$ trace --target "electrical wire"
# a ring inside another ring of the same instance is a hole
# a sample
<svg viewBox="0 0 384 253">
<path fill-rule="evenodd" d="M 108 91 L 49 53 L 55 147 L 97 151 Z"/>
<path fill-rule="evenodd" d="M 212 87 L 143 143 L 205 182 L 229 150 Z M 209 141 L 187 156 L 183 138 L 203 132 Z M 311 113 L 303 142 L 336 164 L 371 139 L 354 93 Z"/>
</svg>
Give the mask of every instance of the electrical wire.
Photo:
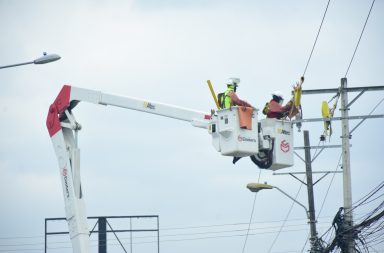
<svg viewBox="0 0 384 253">
<path fill-rule="evenodd" d="M 350 132 L 351 135 L 364 121 L 368 118 L 365 118 L 361 120 Z M 376 109 L 384 100 L 384 97 L 370 112 L 368 115 L 368 116 L 372 115 L 372 114 Z"/>
<path fill-rule="evenodd" d="M 358 47 L 360 42 L 365 29 L 367 23 L 371 13 L 371 11 L 375 2 L 375 0 L 373 0 L 368 14 L 364 25 L 359 38 L 353 54 L 347 69 L 345 74 L 344 77 L 347 77 L 347 75 L 351 66 L 352 63 Z"/>
<path fill-rule="evenodd" d="M 376 193 L 381 189 L 384 187 L 384 181 L 381 182 L 381 183 L 367 194 L 358 200 L 354 203 L 352 204 L 357 207 L 364 203 L 365 202 Z"/>
<path fill-rule="evenodd" d="M 162 231 L 175 230 L 186 230 L 204 228 L 222 227 L 227 226 L 236 226 L 247 225 L 250 223 L 246 222 L 239 222 L 237 223 L 236 223 L 214 224 L 210 225 L 192 226 L 176 227 L 169 227 L 161 228 Z M 44 238 L 44 235 L 24 235 L 26 236 L 22 236 L 0 237 L 0 240 L 13 240 L 39 238 Z M 265 221 L 255 221 L 251 223 L 254 224 L 261 224 L 276 223 L 280 223 L 284 221 L 285 220 L 267 220 Z M 298 218 L 294 218 L 296 219 L 288 219 L 287 221 L 291 222 L 298 221 L 302 221 L 306 219 Z M 64 235 L 49 235 L 49 237 L 59 237 Z M 323 216 L 320 218 L 329 218 L 333 216 L 331 216 Z M 277 226 L 267 226 L 263 228 L 272 228 Z M 292 225 L 287 225 L 290 226 Z M 1 246 L 1 241 L 0 244 Z"/>
<path fill-rule="evenodd" d="M 383 201 L 371 211 L 367 213 L 361 217 L 359 223 L 351 227 L 343 227 L 342 223 L 345 216 L 349 212 L 344 212 L 344 215 L 341 216 L 341 224 L 336 223 L 335 231 L 336 233 L 334 237 L 328 245 L 325 252 L 329 252 L 339 248 L 341 249 L 346 246 L 343 241 L 344 236 L 348 234 L 352 234 L 355 241 L 355 245 L 357 249 L 361 252 L 368 252 L 373 246 L 378 245 L 384 243 L 383 239 L 384 233 L 384 201 Z M 378 199 L 384 195 L 378 191 L 383 189 L 384 181 L 374 188 L 367 194 L 359 200 L 355 202 L 351 211 L 368 203 L 372 203 L 373 201 Z M 322 236 L 323 238 L 325 234 L 328 234 L 332 227 L 330 227 Z M 378 197 L 375 195 L 379 195 Z"/>
<path fill-rule="evenodd" d="M 217 231 L 201 232 L 187 233 L 167 234 L 163 234 L 162 233 L 161 238 L 170 237 L 176 237 L 201 235 L 218 234 L 226 233 L 243 232 L 248 230 L 248 229 L 236 229 L 234 230 L 225 230 Z M 280 226 L 267 226 L 265 227 L 259 227 L 251 229 L 250 228 L 248 232 L 250 231 L 254 231 L 261 230 L 269 233 L 276 232 L 274 229 L 280 228 Z M 44 243 L 39 242 L 41 243 L 13 244 L 4 244 L 0 245 L 0 247 L 23 246 L 24 246 L 40 245 Z M 156 235 L 150 235 L 146 236 L 136 236 L 132 238 L 136 240 L 139 239 L 156 238 L 158 236 Z M 287 225 L 284 227 L 306 227 L 308 223 L 302 223 L 298 224 Z M 71 243 L 67 240 L 63 241 L 59 241 L 49 242 L 49 244 L 56 244 Z M 322 223 L 317 223 L 319 224 L 328 225 L 328 222 L 320 222 Z M 131 239 L 131 237 L 121 237 L 121 239 Z M 97 239 L 92 239 L 89 241 L 97 241 Z M 306 230 L 305 228 L 299 229 L 302 230 Z M 109 239 L 112 241 L 115 239 Z M 271 231 L 266 231 L 268 230 L 273 230 Z"/>
<path fill-rule="evenodd" d="M 33 236 L 20 236 L 4 237 L 0 237 L 0 240 L 7 240 L 22 239 L 40 238 L 41 238 L 45 237 L 41 235 L 35 235 Z"/>
<path fill-rule="evenodd" d="M 247 229 L 240 229 L 236 230 L 219 231 L 203 232 L 194 233 L 174 234 L 170 234 L 162 235 L 161 238 L 168 237 L 187 236 L 204 235 L 208 235 L 226 233 L 234 233 L 247 231 Z M 253 229 L 250 229 L 250 231 L 262 230 L 264 232 L 259 232 L 253 233 L 254 235 L 259 234 L 272 233 L 277 232 L 273 230 L 271 231 L 265 231 L 268 229 L 276 229 L 281 227 L 279 226 L 268 226 L 266 227 L 261 227 Z M 42 245 L 45 243 L 41 242 L 40 243 L 10 244 L 4 244 L 0 245 L 0 247 L 18 247 L 27 246 Z M 59 241 L 49 242 L 49 245 L 60 244 L 70 244 L 70 241 L 66 240 L 64 241 Z M 139 236 L 137 237 L 133 237 L 132 239 L 136 240 L 141 239 L 156 238 L 158 236 Z M 306 227 L 307 223 L 302 223 L 300 224 L 287 225 L 284 227 Z M 286 230 L 289 231 L 297 231 L 306 230 L 306 228 L 298 228 L 296 229 Z M 120 240 L 131 239 L 131 238 L 132 237 L 121 237 Z M 99 241 L 96 239 L 92 239 L 89 241 L 94 242 Z M 116 239 L 109 239 L 109 241 L 116 241 Z M 326 223 L 319 223 L 322 224 L 328 224 Z M 249 230 L 248 233 L 249 235 Z M 0 251 L 1 253 L 1 248 Z"/>
<path fill-rule="evenodd" d="M 249 232 L 253 217 L 255 205 L 257 197 L 257 193 L 256 191 L 254 198 L 251 214 L 248 227 L 246 235 L 243 246 L 242 251 L 242 253 L 244 253 L 248 238 Z M 261 175 L 261 171 L 263 170 L 259 169 L 259 173 L 258 180 L 257 182 L 259 183 Z"/>
<path fill-rule="evenodd" d="M 290 208 L 286 216 L 286 217 L 281 226 L 280 229 L 274 239 L 268 251 L 268 253 L 271 253 L 271 251 L 277 240 L 283 228 L 284 227 L 287 220 L 292 210 L 295 203 L 293 200 Z M 297 192 L 294 199 L 296 200 L 301 190 L 303 184 L 300 184 L 299 190 Z M 305 178 L 304 176 L 303 181 Z"/>
<path fill-rule="evenodd" d="M 239 232 L 250 231 L 262 230 L 265 231 L 268 229 L 273 229 L 280 228 L 280 226 L 274 226 L 272 227 L 261 227 L 252 229 L 248 229 L 228 230 L 220 231 L 200 232 L 193 233 L 175 234 L 165 234 L 167 235 L 162 234 L 161 236 L 162 238 L 167 237 L 186 236 L 197 235 L 216 234 L 224 233 Z M 306 222 L 305 224 L 287 225 L 284 227 L 302 227 L 302 226 L 306 227 L 307 226 Z M 139 237 L 134 237 L 134 239 L 152 238 L 158 236 L 141 236 Z M 328 226 L 328 222 L 323 222 L 325 223 L 318 223 L 321 224 L 327 224 Z M 275 230 L 273 231 L 266 231 L 269 232 L 276 232 Z M 131 239 L 129 238 L 124 238 L 124 237 L 121 239 Z"/>
<path fill-rule="evenodd" d="M 362 205 L 360 206 L 368 204 L 375 201 L 380 198 L 384 196 L 384 193 L 375 198 L 369 201 L 366 201 L 364 204 L 360 204 Z"/>
<path fill-rule="evenodd" d="M 384 181 L 381 182 L 381 183 L 370 192 L 352 205 L 354 206 L 348 211 L 344 213 L 347 214 L 351 213 L 357 208 L 361 206 L 367 201 L 376 193 L 381 189 L 384 187 Z M 360 219 L 368 219 L 369 217 L 369 215 L 365 215 L 365 216 Z M 384 203 L 384 202 L 382 203 L 383 205 Z"/>
<path fill-rule="evenodd" d="M 179 230 L 190 229 L 207 228 L 216 227 L 227 226 L 231 226 L 246 225 L 250 223 L 246 222 L 248 223 L 242 222 L 244 223 L 236 223 L 218 224 L 209 225 L 193 226 L 177 227 L 161 228 L 161 230 Z M 279 223 L 283 221 L 284 220 L 267 220 L 269 221 L 264 221 L 252 222 L 252 224 L 274 223 Z M 305 219 L 289 219 L 289 221 L 296 221 L 303 220 Z M 325 218 L 324 216 L 323 218 Z"/>
<path fill-rule="evenodd" d="M 162 243 L 167 242 L 192 241 L 199 240 L 211 239 L 226 238 L 233 238 L 246 236 L 246 234 L 240 233 L 242 234 L 226 235 L 209 236 L 201 237 L 190 238 L 176 239 L 169 239 L 159 241 Z M 261 235 L 274 233 L 277 231 L 263 231 L 265 232 L 250 233 L 247 235 Z M 42 249 L 33 249 L 29 248 L 31 249 L 19 249 L 1 250 L 0 248 L 0 252 L 14 251 L 35 250 L 41 250 L 42 252 Z M 133 244 L 137 245 L 144 244 L 157 243 L 157 241 L 143 241 L 141 242 L 134 242 Z M 302 229 L 292 229 L 284 230 L 281 232 L 292 232 L 308 230 L 304 228 Z M 49 249 L 56 249 L 71 248 L 70 246 L 66 247 L 64 246 L 61 246 L 57 247 L 49 247 Z M 121 245 L 119 244 L 111 244 L 107 243 L 107 245 Z M 91 240 L 94 241 L 98 241 L 96 240 Z M 93 246 L 97 246 L 95 245 L 90 245 Z M 124 239 L 128 239 L 130 238 L 126 238 Z M 120 238 L 123 239 L 125 238 Z"/>
<path fill-rule="evenodd" d="M 331 0 L 328 0 L 328 2 L 324 13 L 323 16 L 321 23 L 316 36 L 315 41 L 312 48 L 309 58 L 308 57 L 307 63 L 302 76 L 304 77 L 308 67 L 310 61 L 316 44 L 322 27 L 324 21 L 328 8 L 330 1 Z"/>
<path fill-rule="evenodd" d="M 342 158 L 342 154 L 341 153 L 336 167 L 335 168 L 331 181 L 328 187 L 324 198 L 319 211 L 318 214 L 317 218 L 318 220 L 322 211 L 326 200 L 329 193 L 330 188 L 333 182 L 334 178 L 336 174 L 335 172 L 336 172 L 340 165 L 341 159 Z"/>
<path fill-rule="evenodd" d="M 319 148 L 321 141 L 320 139 L 317 145 L 314 153 L 311 159 L 312 162 L 313 160 L 316 156 L 318 149 L 319 151 Z M 324 142 L 323 145 L 324 147 Z"/>
<path fill-rule="evenodd" d="M 342 156 L 342 154 L 341 153 L 338 162 L 336 166 L 332 177 L 328 187 L 325 195 L 323 200 L 319 211 L 316 219 L 318 220 L 323 209 L 324 205 L 329 193 L 329 191 L 335 177 L 337 169 L 339 168 Z M 302 248 L 301 253 L 303 253 L 306 246 L 308 242 L 309 238 L 309 236 L 308 236 L 306 241 L 303 247 Z M 329 227 L 328 232 L 330 229 Z"/>
<path fill-rule="evenodd" d="M 354 203 L 361 205 L 364 203 L 366 203 L 368 199 L 372 198 L 372 196 L 378 192 L 378 190 L 382 189 L 381 184 L 382 186 L 382 182 L 380 185 L 375 188 L 361 199 Z M 165 235 L 168 236 L 184 236 L 188 235 L 207 234 L 217 233 L 232 232 L 239 232 L 242 230 L 234 230 L 230 231 L 225 231 L 213 232 L 199 233 L 185 234 Z M 203 228 L 216 226 L 231 225 L 235 225 L 233 224 L 239 225 L 243 225 L 247 223 L 233 223 L 231 224 L 227 224 L 213 225 L 203 226 L 195 227 L 197 226 L 191 227 L 193 228 Z M 39 236 L 37 236 L 24 236 L 21 238 L 35 238 Z M 300 226 L 298 225 L 284 225 L 284 227 L 293 226 Z M 254 235 L 259 234 L 265 234 L 263 233 L 254 233 L 250 235 Z M 275 227 L 265 227 L 261 229 L 270 228 L 277 228 Z M 248 232 L 247 233 L 249 237 L 249 231 L 251 230 L 255 230 L 249 228 Z M 290 219 L 293 220 L 303 220 L 301 219 Z M 266 232 L 269 233 L 273 233 L 276 231 L 272 231 L 270 232 Z M 190 227 L 184 227 L 184 229 L 186 228 L 192 228 Z M 281 228 L 279 232 L 283 232 Z M 288 230 L 291 231 L 298 231 L 296 230 Z M 284 222 L 289 220 L 285 219 Z M 280 222 L 278 221 L 272 221 L 275 222 Z M 261 223 L 266 223 L 264 222 L 258 222 Z M 181 227 L 177 228 L 175 229 L 181 229 L 179 228 Z M 318 218 L 320 217 L 319 213 Z M 6 237 L 9 238 L 13 238 L 11 237 Z M 168 228 L 169 230 L 172 228 Z M 305 230 L 307 229 L 303 229 L 301 230 Z M 59 243 L 61 242 L 56 242 Z"/>
</svg>

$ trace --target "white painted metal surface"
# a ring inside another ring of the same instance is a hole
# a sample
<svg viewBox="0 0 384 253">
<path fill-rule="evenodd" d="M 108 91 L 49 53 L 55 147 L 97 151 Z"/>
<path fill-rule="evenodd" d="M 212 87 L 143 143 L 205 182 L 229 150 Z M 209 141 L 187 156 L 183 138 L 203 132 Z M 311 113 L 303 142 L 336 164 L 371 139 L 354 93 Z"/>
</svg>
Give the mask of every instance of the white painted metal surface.
<svg viewBox="0 0 384 253">
<path fill-rule="evenodd" d="M 208 127 L 209 119 L 207 114 L 203 112 L 198 111 L 167 104 L 155 102 L 137 98 L 107 94 L 97 91 L 85 89 L 74 87 L 72 87 L 71 96 L 71 100 L 84 101 L 93 103 L 97 104 L 114 106 L 159 115 L 180 120 L 191 122 L 192 125 L 197 127 L 206 128 Z"/>
<path fill-rule="evenodd" d="M 213 146 L 224 156 L 230 156 L 243 157 L 258 154 L 258 131 L 257 110 L 254 111 L 252 117 L 252 130 L 240 128 L 239 121 L 239 113 L 237 107 L 233 107 L 230 109 L 222 109 L 217 112 L 217 116 L 213 118 L 210 130 L 212 137 Z"/>
<path fill-rule="evenodd" d="M 75 188 L 80 189 L 79 160 L 78 155 L 73 156 L 76 148 L 74 144 L 74 139 L 71 129 L 64 128 L 51 137 L 52 142 L 58 161 L 65 205 L 66 218 L 68 223 L 69 233 L 72 243 L 74 253 L 86 253 L 90 252 L 89 231 L 87 224 L 87 220 L 86 216 L 85 207 L 81 192 L 78 189 L 76 192 Z"/>
<path fill-rule="evenodd" d="M 292 166 L 293 164 L 293 127 L 291 122 L 282 120 L 272 119 L 264 119 L 260 121 L 261 125 L 262 133 L 263 136 L 268 136 L 274 138 L 273 162 L 270 168 L 272 170 L 276 170 Z"/>
<path fill-rule="evenodd" d="M 171 105 L 134 98 L 108 94 L 97 91 L 69 86 L 65 85 L 49 109 L 47 120 L 47 126 L 58 161 L 65 205 L 65 211 L 74 253 L 90 253 L 89 233 L 83 195 L 81 190 L 80 169 L 80 151 L 77 145 L 77 135 L 81 127 L 76 121 L 72 113 L 74 107 L 80 102 L 88 102 L 103 105 L 109 105 L 154 114 L 189 122 L 196 127 L 208 129 L 208 133 L 212 135 L 213 147 L 223 155 L 240 157 L 258 154 L 260 140 L 264 140 L 265 134 L 275 139 L 273 162 L 271 169 L 276 170 L 293 165 L 293 139 L 292 126 L 290 122 L 270 119 L 261 121 L 262 131 L 259 131 L 257 115 L 257 109 L 252 113 L 252 130 L 240 128 L 237 108 L 219 110 L 215 116 L 206 113 Z M 265 149 L 270 147 L 270 142 L 261 141 L 261 147 Z"/>
</svg>

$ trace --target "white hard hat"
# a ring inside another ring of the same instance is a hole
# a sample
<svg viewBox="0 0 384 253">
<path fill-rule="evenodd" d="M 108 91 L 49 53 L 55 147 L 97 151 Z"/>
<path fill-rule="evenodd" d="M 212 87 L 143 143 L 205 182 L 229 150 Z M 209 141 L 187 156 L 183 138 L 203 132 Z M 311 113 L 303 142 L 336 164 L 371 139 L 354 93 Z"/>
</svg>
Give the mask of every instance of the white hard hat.
<svg viewBox="0 0 384 253">
<path fill-rule="evenodd" d="M 273 92 L 272 95 L 275 96 L 279 97 L 283 99 L 284 99 L 283 94 L 280 90 L 277 90 Z"/>
<path fill-rule="evenodd" d="M 239 78 L 234 78 L 232 77 L 228 79 L 227 84 L 228 85 L 230 85 L 239 86 L 240 80 Z"/>
</svg>

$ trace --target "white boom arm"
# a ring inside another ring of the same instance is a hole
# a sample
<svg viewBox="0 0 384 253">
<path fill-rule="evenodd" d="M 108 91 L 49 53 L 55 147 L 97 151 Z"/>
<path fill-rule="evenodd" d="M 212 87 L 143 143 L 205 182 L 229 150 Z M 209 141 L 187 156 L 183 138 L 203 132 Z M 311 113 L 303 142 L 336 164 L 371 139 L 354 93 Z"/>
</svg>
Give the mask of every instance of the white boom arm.
<svg viewBox="0 0 384 253">
<path fill-rule="evenodd" d="M 67 220 L 74 253 L 90 253 L 89 235 L 80 179 L 80 153 L 77 143 L 77 134 L 81 127 L 76 121 L 72 113 L 75 106 L 81 101 L 104 105 L 110 105 L 159 115 L 189 122 L 195 127 L 206 128 L 211 135 L 214 148 L 223 155 L 235 157 L 233 164 L 241 157 L 250 156 L 251 160 L 260 168 L 275 170 L 293 166 L 293 134 L 292 124 L 288 121 L 272 119 L 265 119 L 258 122 L 257 111 L 252 108 L 239 108 L 235 106 L 227 109 L 219 109 L 215 115 L 175 106 L 152 102 L 140 99 L 107 94 L 97 91 L 65 85 L 49 109 L 47 120 L 47 126 L 59 164 Z"/>
<path fill-rule="evenodd" d="M 77 144 L 77 132 L 82 127 L 76 122 L 71 110 L 81 101 L 104 105 L 110 105 L 159 115 L 189 122 L 195 127 L 208 128 L 211 119 L 211 115 L 201 112 L 180 107 L 147 101 L 135 98 L 112 95 L 93 90 L 85 89 L 64 85 L 62 89 L 52 105 L 50 106 L 46 123 L 56 155 L 58 160 L 64 197 L 66 216 L 67 220 L 74 253 L 90 253 L 90 248 L 89 233 L 85 208 L 81 187 L 80 172 L 80 153 Z"/>
</svg>

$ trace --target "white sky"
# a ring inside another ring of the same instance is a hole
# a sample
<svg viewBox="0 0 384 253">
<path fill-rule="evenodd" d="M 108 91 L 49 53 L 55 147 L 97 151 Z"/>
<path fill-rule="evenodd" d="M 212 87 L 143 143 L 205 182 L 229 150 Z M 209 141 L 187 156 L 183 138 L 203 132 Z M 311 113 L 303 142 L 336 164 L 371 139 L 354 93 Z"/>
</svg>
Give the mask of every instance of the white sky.
<svg viewBox="0 0 384 253">
<path fill-rule="evenodd" d="M 280 89 L 288 96 L 292 85 L 302 74 L 317 32 L 327 1 L 149 1 L 25 1 L 1 0 L 0 5 L 0 65 L 30 61 L 45 52 L 62 55 L 61 61 L 39 66 L 32 65 L 0 70 L 0 232 L 0 252 L 39 252 L 44 246 L 44 218 L 65 216 L 57 162 L 45 124 L 47 111 L 63 84 L 98 90 L 108 93 L 138 97 L 208 112 L 214 105 L 206 84 L 207 79 L 211 80 L 217 93 L 224 89 L 223 81 L 232 76 L 241 77 L 239 96 L 260 109 L 269 98 L 272 90 Z M 74 113 L 83 127 L 80 136 L 82 179 L 88 216 L 109 215 L 160 215 L 161 252 L 223 252 L 242 252 L 247 225 L 208 227 L 196 229 L 171 230 L 168 228 L 245 223 L 249 222 L 254 196 L 245 187 L 247 183 L 257 181 L 260 170 L 247 158 L 233 166 L 230 158 L 220 156 L 211 145 L 210 137 L 205 131 L 175 120 L 116 108 L 79 104 Z M 331 1 L 321 33 L 306 75 L 304 89 L 337 88 L 347 68 L 369 10 L 371 1 Z M 244 252 L 297 252 L 301 252 L 309 232 L 303 209 L 295 204 L 283 230 L 275 244 L 271 246 L 281 225 L 287 214 L 292 202 L 277 191 L 264 191 L 257 196 L 252 229 Z M 382 119 L 368 120 L 353 133 L 351 152 L 353 199 L 357 201 L 383 180 Z M 376 1 L 355 58 L 347 77 L 349 87 L 384 85 L 382 76 L 384 48 L 384 1 Z M 330 226 L 334 215 L 342 204 L 342 175 L 336 174 L 319 218 L 318 229 L 320 236 Z M 290 176 L 273 176 L 271 171 L 262 170 L 260 181 L 274 184 L 294 197 L 301 185 Z M 384 96 L 384 92 L 367 92 L 352 107 L 350 115 L 368 114 Z M 303 96 L 304 118 L 319 118 L 322 100 L 330 100 L 332 94 Z M 331 149 L 323 152 L 313 165 L 313 170 L 335 170 L 341 150 Z M 318 213 L 333 176 L 328 176 L 315 186 L 315 206 Z M 322 132 L 322 123 L 309 123 L 302 127 L 311 133 L 311 144 L 316 145 Z M 329 144 L 340 144 L 340 123 L 334 123 L 334 135 Z M 134 252 L 155 252 L 152 244 L 136 244 Z M 278 172 L 305 171 L 304 164 L 295 157 L 295 166 Z M 53 244 L 50 252 L 68 252 L 70 244 Z M 307 205 L 306 190 L 303 186 L 297 200 Z M 302 146 L 303 135 L 295 130 L 296 146 Z M 383 114 L 384 108 L 381 104 L 373 114 Z M 368 206 L 356 215 L 362 215 L 374 207 Z M 122 252 L 120 248 L 111 245 L 110 252 Z M 211 234 L 206 232 L 228 231 L 232 232 Z M 203 233 L 193 235 L 179 236 L 184 233 Z M 66 241 L 64 236 L 51 241 Z M 384 251 L 382 243 L 375 250 Z M 351 129 L 358 122 L 351 122 Z M 351 100 L 357 94 L 349 94 Z"/>
</svg>

